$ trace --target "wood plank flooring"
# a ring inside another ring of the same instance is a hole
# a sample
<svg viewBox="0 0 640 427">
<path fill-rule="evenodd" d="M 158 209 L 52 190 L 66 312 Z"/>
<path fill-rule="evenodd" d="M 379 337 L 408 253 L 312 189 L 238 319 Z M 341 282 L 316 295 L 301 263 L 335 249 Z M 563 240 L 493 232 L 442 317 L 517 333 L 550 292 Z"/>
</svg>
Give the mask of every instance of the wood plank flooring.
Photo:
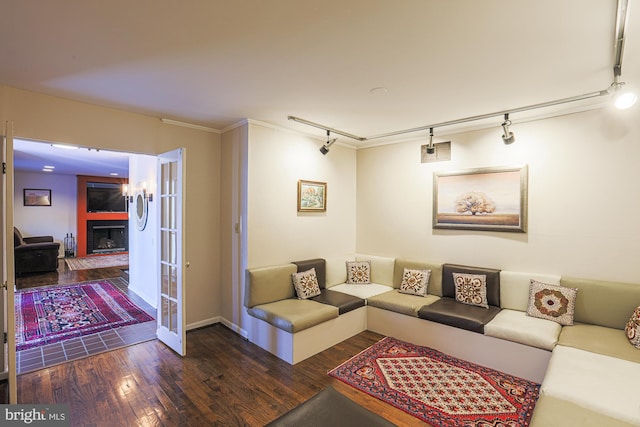
<svg viewBox="0 0 640 427">
<path fill-rule="evenodd" d="M 400 426 L 427 425 L 408 414 L 361 392 L 327 375 L 328 371 L 379 340 L 382 336 L 366 331 L 304 361 L 292 366 L 247 341 L 221 324 L 192 331 L 187 334 L 187 357 L 181 358 L 157 340 L 155 340 L 18 376 L 18 401 L 24 403 L 69 404 L 71 412 L 71 426 L 124 426 L 129 425 L 162 426 L 262 426 L 303 402 L 329 385 L 358 403 Z"/>
<path fill-rule="evenodd" d="M 94 280 L 98 280 L 107 278 L 120 277 L 123 273 L 122 269 L 115 267 L 86 270 L 70 270 L 67 265 L 64 259 L 60 258 L 58 261 L 58 269 L 54 272 L 27 275 L 16 278 L 16 288 L 20 289 L 44 286 L 55 285 L 57 284 L 62 285 Z"/>
</svg>

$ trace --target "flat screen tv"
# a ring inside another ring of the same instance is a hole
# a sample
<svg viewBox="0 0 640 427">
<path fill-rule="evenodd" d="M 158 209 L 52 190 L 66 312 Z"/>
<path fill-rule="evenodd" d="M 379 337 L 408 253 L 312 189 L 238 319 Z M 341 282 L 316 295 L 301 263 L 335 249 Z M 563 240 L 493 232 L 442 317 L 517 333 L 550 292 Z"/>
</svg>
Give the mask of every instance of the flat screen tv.
<svg viewBox="0 0 640 427">
<path fill-rule="evenodd" d="M 126 212 L 126 199 L 122 194 L 122 189 L 120 184 L 115 183 L 87 182 L 87 212 Z"/>
</svg>

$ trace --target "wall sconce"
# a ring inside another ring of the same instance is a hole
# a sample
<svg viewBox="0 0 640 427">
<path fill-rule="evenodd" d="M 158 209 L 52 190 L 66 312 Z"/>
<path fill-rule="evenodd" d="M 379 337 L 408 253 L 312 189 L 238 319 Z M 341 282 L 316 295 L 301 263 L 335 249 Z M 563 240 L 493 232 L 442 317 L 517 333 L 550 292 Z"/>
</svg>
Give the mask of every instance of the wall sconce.
<svg viewBox="0 0 640 427">
<path fill-rule="evenodd" d="M 142 196 L 150 202 L 154 201 L 153 200 L 153 195 L 152 193 L 148 193 L 146 187 L 146 181 L 143 181 L 142 186 Z"/>
<path fill-rule="evenodd" d="M 126 198 L 129 204 L 133 202 L 133 197 L 129 192 L 128 184 L 122 184 L 122 196 Z"/>
<path fill-rule="evenodd" d="M 153 202 L 153 194 L 146 191 L 146 182 L 142 182 L 139 186 L 139 189 L 135 189 L 133 193 L 141 193 L 141 195 L 146 201 Z M 129 203 L 133 203 L 134 199 L 134 195 L 129 190 L 128 184 L 122 184 L 122 193 L 123 197 L 127 198 Z"/>
</svg>

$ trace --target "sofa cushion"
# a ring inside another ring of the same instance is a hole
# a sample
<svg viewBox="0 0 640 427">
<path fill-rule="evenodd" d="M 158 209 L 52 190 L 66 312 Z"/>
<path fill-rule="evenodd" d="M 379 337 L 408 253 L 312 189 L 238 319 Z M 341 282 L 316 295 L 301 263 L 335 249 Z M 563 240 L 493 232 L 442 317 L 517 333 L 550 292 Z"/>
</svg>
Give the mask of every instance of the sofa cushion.
<svg viewBox="0 0 640 427">
<path fill-rule="evenodd" d="M 393 282 L 393 288 L 400 288 L 402 281 L 404 269 L 429 270 L 431 271 L 427 288 L 428 294 L 439 296 L 442 296 L 442 264 L 433 264 L 420 261 L 406 259 L 400 258 L 396 258 L 394 263 Z"/>
<path fill-rule="evenodd" d="M 561 285 L 573 288 L 578 288 L 578 297 L 576 302 L 574 318 L 575 322 L 605 326 L 622 330 L 624 329 L 631 313 L 640 303 L 640 285 L 636 284 L 561 277 Z"/>
<path fill-rule="evenodd" d="M 500 302 L 503 309 L 517 310 L 525 312 L 527 309 L 529 299 L 530 281 L 532 279 L 541 282 L 556 285 L 560 285 L 560 276 L 532 273 L 528 273 L 500 270 Z"/>
<path fill-rule="evenodd" d="M 608 356 L 622 359 L 638 363 L 640 363 L 640 351 L 631 345 L 628 340 L 624 331 L 618 329 L 586 324 L 579 324 L 577 323 L 572 326 L 563 326 L 558 341 L 558 345 L 572 347 Z"/>
<path fill-rule="evenodd" d="M 339 311 L 337 307 L 309 300 L 291 299 L 285 299 L 266 304 L 257 305 L 247 310 L 249 314 L 287 332 L 294 333 L 311 327 L 331 319 L 338 317 Z"/>
<path fill-rule="evenodd" d="M 367 284 L 371 283 L 371 264 L 369 260 L 363 261 L 346 261 L 347 277 L 347 284 Z"/>
<path fill-rule="evenodd" d="M 493 306 L 500 307 L 500 270 L 496 269 L 450 264 L 443 264 L 442 269 L 442 290 L 443 296 L 455 299 L 455 286 L 453 278 L 453 273 L 476 274 L 486 276 L 487 294 L 487 299 L 488 305 Z"/>
<path fill-rule="evenodd" d="M 439 297 L 433 295 L 419 296 L 401 293 L 399 289 L 392 289 L 394 290 L 370 297 L 366 300 L 368 305 L 403 314 L 416 317 L 418 316 L 418 312 L 423 306 L 431 304 L 439 300 Z"/>
<path fill-rule="evenodd" d="M 353 256 L 350 257 L 346 256 L 340 257 L 328 257 L 325 262 L 326 268 L 326 287 L 329 288 L 336 285 L 346 283 L 347 279 L 347 272 L 345 266 L 345 259 L 353 259 Z"/>
<path fill-rule="evenodd" d="M 319 295 L 311 298 L 314 301 L 321 303 L 330 305 L 338 308 L 340 315 L 366 305 L 366 299 L 360 298 L 347 294 L 327 289 L 324 289 Z"/>
<path fill-rule="evenodd" d="M 484 334 L 490 336 L 507 340 L 547 350 L 552 350 L 557 343 L 562 326 L 556 322 L 548 320 L 527 316 L 525 312 L 516 310 L 503 309 L 488 323 L 484 326 Z"/>
<path fill-rule="evenodd" d="M 409 269 L 405 268 L 403 272 L 403 279 L 398 292 L 413 295 L 422 296 L 426 296 L 427 292 L 427 287 L 430 275 L 430 270 L 423 270 Z"/>
<path fill-rule="evenodd" d="M 483 308 L 488 308 L 487 297 L 486 276 L 484 275 L 456 273 L 454 272 L 453 274 L 455 290 L 455 297 L 456 301 L 465 304 L 482 307 Z"/>
<path fill-rule="evenodd" d="M 632 315 L 627 323 L 625 327 L 625 332 L 628 339 L 631 344 L 636 348 L 640 348 L 640 306 L 635 309 Z"/>
<path fill-rule="evenodd" d="M 319 295 L 321 292 L 315 270 L 315 268 L 311 268 L 311 269 L 303 272 L 293 273 L 292 276 L 292 281 L 297 295 L 299 299 L 307 299 Z"/>
<path fill-rule="evenodd" d="M 297 271 L 295 264 L 285 264 L 283 265 L 249 269 L 245 285 L 246 286 L 244 304 L 247 307 L 252 307 L 261 304 L 265 304 L 294 297 L 295 291 L 291 279 L 291 275 Z"/>
<path fill-rule="evenodd" d="M 324 289 L 326 286 L 326 261 L 321 258 L 312 259 L 292 262 L 297 266 L 297 271 L 298 273 L 310 270 L 312 268 L 314 268 L 320 289 Z"/>
<path fill-rule="evenodd" d="M 534 412 L 530 422 L 530 427 L 633 427 L 637 427 L 637 425 L 614 419 L 599 412 L 595 409 L 585 407 L 568 401 L 563 399 L 541 394 L 536 403 Z"/>
<path fill-rule="evenodd" d="M 376 295 L 392 291 L 394 289 L 389 286 L 375 283 L 371 283 L 366 285 L 349 284 L 345 283 L 343 284 L 337 285 L 330 288 L 330 290 L 340 292 L 358 297 L 360 298 L 367 299 Z"/>
<path fill-rule="evenodd" d="M 527 311 L 527 315 L 557 322 L 562 325 L 572 325 L 573 321 L 577 294 L 577 289 L 547 284 L 533 280 L 531 281 L 529 300 Z"/>
<path fill-rule="evenodd" d="M 637 386 L 640 382 L 640 369 L 636 363 L 561 345 L 554 348 L 546 374 L 541 386 L 540 394 L 561 399 L 603 414 L 612 418 L 640 426 L 640 395 L 637 391 Z"/>
<path fill-rule="evenodd" d="M 459 303 L 454 298 L 444 297 L 439 300 L 429 305 L 421 307 L 418 312 L 418 317 L 440 323 L 479 333 L 484 333 L 484 326 L 492 320 L 500 311 L 500 307 L 490 306 L 486 308 Z"/>
<path fill-rule="evenodd" d="M 389 286 L 393 286 L 394 272 L 395 258 L 381 256 L 357 254 L 355 259 L 358 261 L 363 261 L 368 260 L 371 264 L 371 282 Z"/>
</svg>

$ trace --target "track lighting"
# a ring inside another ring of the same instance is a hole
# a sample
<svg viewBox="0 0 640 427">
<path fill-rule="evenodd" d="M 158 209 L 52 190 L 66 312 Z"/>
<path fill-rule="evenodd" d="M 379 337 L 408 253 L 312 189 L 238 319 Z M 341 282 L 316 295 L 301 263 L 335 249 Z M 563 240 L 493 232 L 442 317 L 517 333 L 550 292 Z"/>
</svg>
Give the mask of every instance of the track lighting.
<svg viewBox="0 0 640 427">
<path fill-rule="evenodd" d="M 435 151 L 435 147 L 433 143 L 433 128 L 430 128 L 429 131 L 429 143 L 426 149 L 427 154 L 433 154 Z"/>
<path fill-rule="evenodd" d="M 625 109 L 629 108 L 635 104 L 638 98 L 636 94 L 630 91 L 623 91 L 623 88 L 626 82 L 620 82 L 619 79 L 620 79 L 619 75 L 615 75 L 614 81 L 607 90 L 608 92 L 613 94 L 613 103 L 617 109 Z M 616 70 L 613 71 L 616 73 Z"/>
<path fill-rule="evenodd" d="M 322 154 L 325 155 L 329 152 L 329 149 L 333 143 L 337 140 L 337 138 L 331 139 L 330 138 L 330 132 L 331 131 L 327 130 L 327 142 L 319 149 Z"/>
<path fill-rule="evenodd" d="M 509 115 L 507 112 L 504 116 L 504 121 L 501 125 L 504 131 L 504 134 L 502 135 L 502 139 L 505 145 L 509 145 L 513 143 L 515 141 L 515 137 L 513 133 L 509 131 L 509 127 L 512 123 L 509 119 Z"/>
</svg>

